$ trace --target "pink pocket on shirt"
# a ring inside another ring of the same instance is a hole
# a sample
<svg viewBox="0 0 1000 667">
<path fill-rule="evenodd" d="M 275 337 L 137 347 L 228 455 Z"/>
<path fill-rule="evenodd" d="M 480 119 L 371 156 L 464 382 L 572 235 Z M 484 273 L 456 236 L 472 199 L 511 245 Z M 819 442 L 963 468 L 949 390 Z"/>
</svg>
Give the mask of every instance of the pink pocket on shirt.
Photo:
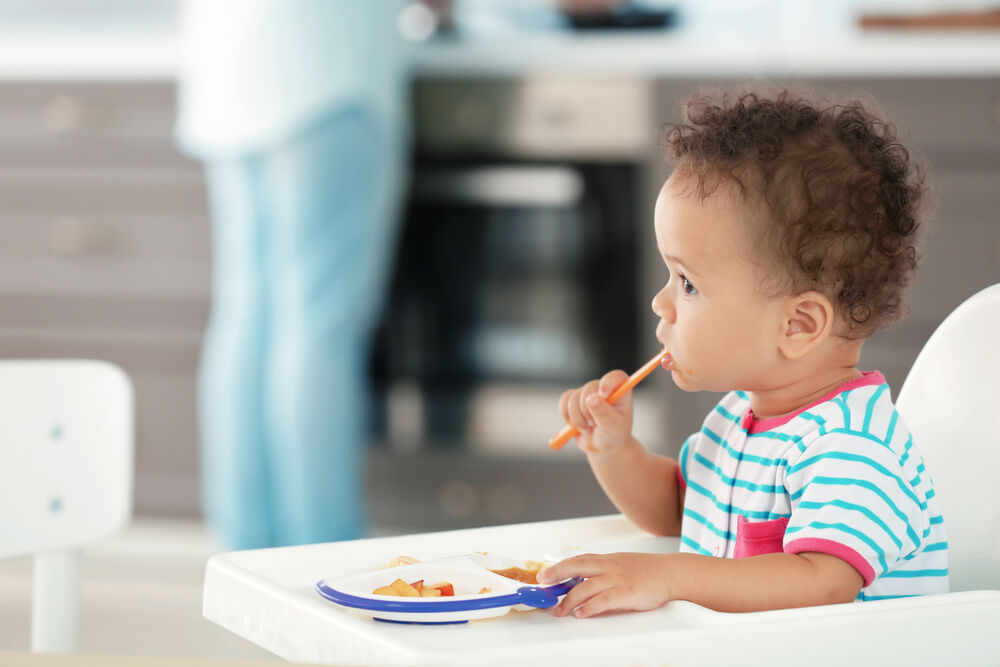
<svg viewBox="0 0 1000 667">
<path fill-rule="evenodd" d="M 737 530 L 735 550 L 733 554 L 735 558 L 749 557 L 764 554 L 783 552 L 783 540 L 789 518 L 782 518 L 765 521 L 751 521 L 740 515 L 737 520 Z"/>
</svg>

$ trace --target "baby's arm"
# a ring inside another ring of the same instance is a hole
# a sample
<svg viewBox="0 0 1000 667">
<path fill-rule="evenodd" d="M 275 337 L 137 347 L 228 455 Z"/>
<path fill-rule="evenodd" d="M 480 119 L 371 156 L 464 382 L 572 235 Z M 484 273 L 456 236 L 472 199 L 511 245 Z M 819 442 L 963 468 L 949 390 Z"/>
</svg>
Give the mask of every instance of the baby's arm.
<svg viewBox="0 0 1000 667">
<path fill-rule="evenodd" d="M 746 612 L 850 602 L 856 598 L 863 584 L 863 578 L 853 566 L 831 554 L 805 552 L 799 554 L 779 553 L 736 559 L 684 553 L 662 554 L 625 553 L 601 555 L 587 554 L 562 561 L 539 573 L 539 583 L 552 583 L 574 577 L 587 578 L 566 595 L 555 610 L 556 615 L 564 616 L 576 610 L 574 616 L 585 617 L 612 610 L 652 610 L 671 600 L 687 600 L 718 611 L 731 612 Z"/>
<path fill-rule="evenodd" d="M 579 429 L 578 443 L 585 452 L 597 479 L 608 496 L 619 510 L 640 528 L 659 535 L 680 535 L 683 499 L 677 480 L 678 463 L 674 459 L 649 452 L 631 435 L 632 419 L 632 392 L 628 393 L 612 406 L 604 400 L 629 376 L 618 369 L 577 389 L 566 391 L 560 399 L 560 410 L 565 420 Z"/>
<path fill-rule="evenodd" d="M 680 535 L 683 500 L 683 494 L 677 481 L 678 462 L 671 458 L 651 453 L 635 439 L 630 437 L 626 444 L 615 452 L 588 452 L 588 459 L 598 482 L 619 511 L 638 527 L 656 535 Z"/>
</svg>

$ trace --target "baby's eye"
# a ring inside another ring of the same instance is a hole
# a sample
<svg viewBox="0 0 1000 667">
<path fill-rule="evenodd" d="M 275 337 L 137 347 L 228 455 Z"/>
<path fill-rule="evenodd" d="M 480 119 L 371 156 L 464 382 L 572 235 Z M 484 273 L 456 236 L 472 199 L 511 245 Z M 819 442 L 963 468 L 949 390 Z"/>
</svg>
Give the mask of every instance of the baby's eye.
<svg viewBox="0 0 1000 667">
<path fill-rule="evenodd" d="M 687 295 L 694 295 L 699 293 L 696 287 L 682 274 L 680 276 L 682 283 L 682 288 L 683 292 Z"/>
</svg>

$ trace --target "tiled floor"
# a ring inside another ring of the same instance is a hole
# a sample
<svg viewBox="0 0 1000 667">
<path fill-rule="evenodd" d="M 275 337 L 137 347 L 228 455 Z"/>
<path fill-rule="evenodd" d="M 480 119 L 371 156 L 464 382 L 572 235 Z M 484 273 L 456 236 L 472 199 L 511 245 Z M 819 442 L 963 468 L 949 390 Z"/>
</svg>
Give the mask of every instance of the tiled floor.
<svg viewBox="0 0 1000 667">
<path fill-rule="evenodd" d="M 275 659 L 274 655 L 239 638 L 203 618 L 201 612 L 202 585 L 205 563 L 213 551 L 211 541 L 200 523 L 189 521 L 137 518 L 128 529 L 85 550 L 82 562 L 80 652 L 91 653 L 253 659 Z M 32 563 L 30 558 L 0 559 L 0 650 L 27 650 L 30 642 Z"/>
</svg>

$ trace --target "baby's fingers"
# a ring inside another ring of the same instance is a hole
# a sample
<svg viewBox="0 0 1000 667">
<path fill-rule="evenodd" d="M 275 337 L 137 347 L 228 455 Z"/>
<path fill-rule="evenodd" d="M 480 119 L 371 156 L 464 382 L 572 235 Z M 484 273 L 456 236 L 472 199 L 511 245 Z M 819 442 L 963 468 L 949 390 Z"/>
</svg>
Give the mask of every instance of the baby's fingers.
<svg viewBox="0 0 1000 667">
<path fill-rule="evenodd" d="M 606 399 L 621 385 L 628 380 L 628 376 L 623 370 L 613 370 L 604 375 L 599 382 L 598 392 L 602 398 Z"/>
<path fill-rule="evenodd" d="M 580 554 L 563 560 L 541 570 L 537 576 L 539 584 L 548 585 L 576 577 L 582 578 L 596 575 L 604 571 L 602 556 L 593 554 Z"/>
<path fill-rule="evenodd" d="M 587 425 L 587 429 L 592 429 L 597 425 L 588 402 L 588 398 L 598 393 L 599 381 L 593 380 L 584 385 L 581 389 L 577 398 L 577 409 Z"/>
<path fill-rule="evenodd" d="M 580 407 L 580 399 L 581 389 L 575 389 L 564 392 L 560 400 L 560 411 L 565 422 L 575 427 L 582 432 L 589 431 L 590 427 L 588 417 L 581 412 Z"/>
<path fill-rule="evenodd" d="M 587 618 L 608 611 L 627 608 L 624 597 L 618 588 L 614 588 L 608 585 L 600 587 L 600 591 L 590 596 L 576 607 L 573 615 L 578 618 Z M 557 611 L 557 615 L 565 615 L 569 611 L 561 613 Z"/>
<path fill-rule="evenodd" d="M 554 612 L 556 616 L 566 616 L 582 605 L 588 604 L 594 597 L 606 592 L 609 585 L 605 578 L 598 578 L 583 580 L 572 588 L 562 599 L 559 604 L 555 607 Z"/>
<path fill-rule="evenodd" d="M 619 409 L 609 404 L 606 400 L 595 394 L 589 397 L 587 401 L 593 423 L 597 426 L 608 430 L 608 434 L 616 433 L 623 428 L 627 429 L 625 422 L 625 418 L 619 410 Z"/>
<path fill-rule="evenodd" d="M 571 389 L 566 391 L 560 396 L 559 406 L 559 410 L 563 420 L 567 423 L 571 423 L 570 418 L 569 406 L 577 390 Z"/>
</svg>

